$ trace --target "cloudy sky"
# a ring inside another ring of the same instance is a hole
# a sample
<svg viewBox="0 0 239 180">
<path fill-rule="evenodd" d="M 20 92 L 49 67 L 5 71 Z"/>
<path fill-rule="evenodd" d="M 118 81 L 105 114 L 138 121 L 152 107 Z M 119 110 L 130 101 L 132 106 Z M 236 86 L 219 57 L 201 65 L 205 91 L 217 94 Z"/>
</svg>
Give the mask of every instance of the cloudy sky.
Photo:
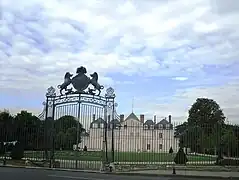
<svg viewBox="0 0 239 180">
<path fill-rule="evenodd" d="M 173 121 L 185 121 L 188 109 L 197 97 L 206 97 L 215 99 L 221 106 L 229 121 L 239 124 L 239 74 L 236 69 L 239 69 L 239 2 L 235 0 L 143 0 L 86 0 L 51 0 L 47 1 L 39 0 L 1 0 L 0 47 L 0 86 L 1 90 L 0 97 L 0 109 L 8 109 L 14 113 L 24 108 L 38 114 L 42 109 L 42 104 L 46 90 L 51 85 L 55 87 L 63 81 L 63 77 L 66 71 L 75 72 L 77 67 L 84 65 L 89 72 L 97 71 L 99 75 L 99 82 L 106 87 L 112 86 L 117 93 L 118 113 L 131 113 L 132 101 L 134 97 L 134 110 L 136 114 L 144 113 L 149 118 L 156 114 L 160 118 L 172 113 Z"/>
</svg>

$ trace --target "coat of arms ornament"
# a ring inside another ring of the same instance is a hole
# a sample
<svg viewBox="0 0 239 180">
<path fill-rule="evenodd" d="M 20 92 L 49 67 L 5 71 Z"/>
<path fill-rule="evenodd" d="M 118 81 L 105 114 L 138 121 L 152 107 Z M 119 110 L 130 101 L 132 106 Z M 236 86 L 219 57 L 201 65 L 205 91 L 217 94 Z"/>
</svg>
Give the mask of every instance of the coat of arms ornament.
<svg viewBox="0 0 239 180">
<path fill-rule="evenodd" d="M 64 78 L 64 82 L 60 85 L 56 86 L 60 89 L 60 94 L 63 95 L 63 90 L 65 91 L 64 95 L 75 94 L 86 94 L 95 95 L 99 96 L 101 92 L 102 89 L 104 89 L 104 86 L 103 86 L 98 83 L 98 74 L 99 73 L 95 72 L 89 75 L 91 76 L 89 77 L 86 75 L 87 71 L 85 67 L 83 66 L 81 66 L 76 69 L 76 74 L 73 78 L 72 76 L 74 75 L 69 72 L 66 72 Z M 68 88 L 69 85 L 71 85 L 74 87 L 75 91 L 73 91 L 73 88 Z M 90 83 L 94 88 L 89 88 Z M 98 94 L 96 94 L 96 91 L 98 91 Z"/>
</svg>

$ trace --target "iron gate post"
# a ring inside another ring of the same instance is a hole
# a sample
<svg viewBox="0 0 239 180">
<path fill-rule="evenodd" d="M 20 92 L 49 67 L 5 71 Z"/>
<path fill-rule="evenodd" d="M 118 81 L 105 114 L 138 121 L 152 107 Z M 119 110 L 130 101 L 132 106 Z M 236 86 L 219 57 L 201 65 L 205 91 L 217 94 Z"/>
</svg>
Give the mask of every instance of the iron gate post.
<svg viewBox="0 0 239 180">
<path fill-rule="evenodd" d="M 114 105 L 115 107 L 115 96 L 116 98 L 114 91 L 115 90 L 111 87 L 109 87 L 106 91 L 106 96 L 105 94 L 107 105 L 107 107 L 112 111 L 111 114 L 112 118 L 111 123 L 109 122 L 108 128 L 109 126 L 109 129 L 111 124 L 111 161 L 113 164 L 114 160 L 114 130 L 115 126 L 114 128 L 115 121 L 114 123 L 115 119 L 114 114 L 115 109 Z"/>
<path fill-rule="evenodd" d="M 52 161 L 54 154 L 54 136 L 53 132 L 54 128 L 54 123 L 55 105 L 55 99 L 56 95 L 55 88 L 51 86 L 51 87 L 48 88 L 46 94 L 46 104 L 45 121 L 45 156 L 48 161 L 48 148 L 50 148 L 50 161 L 49 166 L 51 169 L 52 165 Z M 51 134 L 50 135 L 51 138 L 49 143 L 48 139 L 49 133 L 47 132 L 50 130 Z M 50 117 L 49 115 L 49 107 L 53 108 L 51 109 L 52 113 Z M 51 126 L 50 129 L 48 127 L 48 123 Z M 49 123 L 47 122 L 50 121 Z"/>
<path fill-rule="evenodd" d="M 105 160 L 104 164 L 108 164 L 108 143 L 107 138 L 108 140 L 107 135 L 108 130 L 107 115 L 107 101 L 106 104 L 104 108 L 104 147 L 103 147 L 105 150 L 105 158 L 104 162 Z"/>
<path fill-rule="evenodd" d="M 77 120 L 78 120 L 77 123 L 77 134 L 76 145 L 76 149 L 77 147 L 76 153 L 78 153 L 79 137 L 80 133 L 79 135 L 80 127 L 80 113 L 81 107 L 80 109 L 81 103 L 81 95 L 80 93 L 78 97 L 79 99 L 78 105 Z M 78 166 L 78 160 L 76 157 L 76 161 L 75 164 L 76 162 L 75 167 L 77 170 Z"/>
<path fill-rule="evenodd" d="M 115 124 L 114 109 L 115 103 L 114 102 L 114 98 L 113 96 L 113 100 L 112 115 L 112 123 L 113 121 L 112 126 L 112 133 L 111 131 L 112 135 L 111 133 L 112 140 L 111 138 L 112 144 L 111 150 L 112 160 L 111 158 L 113 164 L 114 162 L 114 134 Z"/>
<path fill-rule="evenodd" d="M 46 103 L 45 107 L 46 105 L 45 116 L 44 131 L 44 159 L 47 160 L 48 160 L 48 137 L 47 139 L 48 135 L 48 130 L 47 126 L 48 116 L 48 111 L 49 105 L 48 107 L 49 100 L 47 94 L 46 96 Z"/>
<path fill-rule="evenodd" d="M 55 146 L 54 147 L 55 143 L 55 134 L 54 129 L 55 131 L 54 123 L 55 125 L 54 121 L 55 107 L 55 96 L 51 96 L 52 106 L 53 110 L 52 108 L 52 116 L 50 126 L 51 124 L 50 130 L 51 144 L 50 148 L 51 146 L 50 157 L 50 165 L 49 165 L 51 169 L 54 165 L 54 152 L 55 148 L 54 150 Z"/>
</svg>

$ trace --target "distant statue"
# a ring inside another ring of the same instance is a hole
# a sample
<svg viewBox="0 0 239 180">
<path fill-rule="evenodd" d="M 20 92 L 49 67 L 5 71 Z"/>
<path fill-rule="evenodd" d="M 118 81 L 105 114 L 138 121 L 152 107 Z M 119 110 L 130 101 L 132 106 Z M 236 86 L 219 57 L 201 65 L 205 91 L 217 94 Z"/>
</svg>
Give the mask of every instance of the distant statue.
<svg viewBox="0 0 239 180">
<path fill-rule="evenodd" d="M 86 76 L 87 71 L 85 67 L 81 66 L 82 67 L 77 68 L 76 73 L 78 74 L 72 78 L 71 82 L 73 86 L 77 91 L 74 93 L 83 93 L 83 94 L 87 92 L 83 91 L 88 87 L 90 83 L 90 78 Z"/>
<path fill-rule="evenodd" d="M 72 87 L 71 89 L 67 89 L 67 88 L 71 83 L 71 76 L 72 78 L 73 74 L 71 74 L 68 72 L 67 71 L 64 77 L 64 82 L 60 85 L 56 86 L 60 89 L 60 94 L 63 95 L 62 92 L 62 90 L 64 90 L 68 92 L 71 92 L 72 91 Z"/>
<path fill-rule="evenodd" d="M 97 96 L 99 96 L 101 92 L 101 91 L 104 87 L 105 86 L 101 86 L 98 82 L 98 74 L 95 72 L 89 76 L 93 77 L 91 78 L 90 78 L 86 75 L 87 71 L 85 67 L 83 66 L 81 66 L 76 69 L 76 75 L 72 78 L 70 77 L 74 76 L 68 72 L 65 74 L 64 81 L 61 85 L 57 85 L 60 90 L 60 94 L 63 95 L 62 92 L 62 90 L 66 90 L 65 95 L 76 93 L 79 94 L 89 94 L 94 95 L 96 94 L 95 91 L 98 90 L 98 92 Z M 67 88 L 71 83 L 76 91 L 74 93 L 72 89 L 73 88 L 68 89 Z M 92 84 L 94 88 L 95 89 L 91 89 L 87 87 L 91 84 Z M 84 91 L 88 88 L 88 92 Z"/>
<path fill-rule="evenodd" d="M 98 76 L 97 72 L 92 73 L 94 74 L 90 74 L 90 75 L 92 78 L 90 82 L 90 83 L 93 85 L 94 89 L 93 91 L 99 90 L 98 91 L 98 96 L 100 94 L 102 89 L 104 89 L 104 86 L 100 85 L 98 82 Z"/>
</svg>

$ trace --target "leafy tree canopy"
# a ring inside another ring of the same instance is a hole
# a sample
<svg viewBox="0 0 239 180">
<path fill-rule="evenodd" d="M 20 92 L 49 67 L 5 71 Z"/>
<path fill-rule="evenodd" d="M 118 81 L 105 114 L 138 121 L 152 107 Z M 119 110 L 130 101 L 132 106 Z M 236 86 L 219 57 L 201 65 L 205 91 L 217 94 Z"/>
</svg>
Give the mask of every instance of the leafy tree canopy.
<svg viewBox="0 0 239 180">
<path fill-rule="evenodd" d="M 221 138 L 223 134 L 225 125 L 224 123 L 225 117 L 222 110 L 218 104 L 213 99 L 203 98 L 198 98 L 191 107 L 188 112 L 188 117 L 187 122 L 175 127 L 175 136 L 180 138 L 180 147 L 189 147 L 193 152 L 197 152 L 204 153 L 204 151 L 210 149 L 215 149 L 221 142 Z"/>
<path fill-rule="evenodd" d="M 207 125 L 224 124 L 225 118 L 225 117 L 222 110 L 218 104 L 217 103 L 217 102 L 212 99 L 204 98 L 198 98 L 196 101 L 189 110 L 188 123 L 188 125 Z"/>
</svg>

